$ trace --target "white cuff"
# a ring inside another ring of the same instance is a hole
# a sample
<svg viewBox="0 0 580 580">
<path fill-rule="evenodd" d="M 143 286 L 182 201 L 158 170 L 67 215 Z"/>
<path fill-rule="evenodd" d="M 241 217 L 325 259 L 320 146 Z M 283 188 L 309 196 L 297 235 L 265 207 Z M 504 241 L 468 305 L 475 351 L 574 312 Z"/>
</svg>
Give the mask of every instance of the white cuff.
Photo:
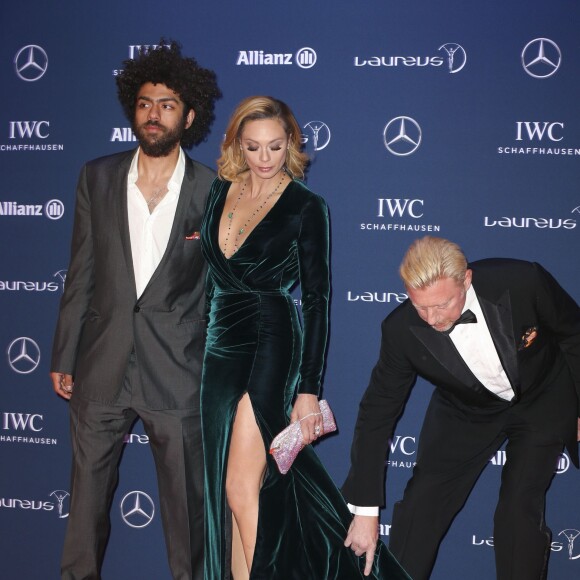
<svg viewBox="0 0 580 580">
<path fill-rule="evenodd" d="M 347 505 L 352 514 L 356 515 L 369 516 L 379 516 L 379 507 L 375 506 L 356 506 L 349 503 Z"/>
</svg>

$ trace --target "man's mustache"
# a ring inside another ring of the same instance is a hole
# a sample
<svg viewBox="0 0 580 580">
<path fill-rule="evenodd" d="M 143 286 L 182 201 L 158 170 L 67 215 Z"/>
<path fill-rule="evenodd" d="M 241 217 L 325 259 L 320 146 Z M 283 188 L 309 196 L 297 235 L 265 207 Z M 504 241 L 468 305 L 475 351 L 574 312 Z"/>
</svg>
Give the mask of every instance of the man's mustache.
<svg viewBox="0 0 580 580">
<path fill-rule="evenodd" d="M 149 126 L 153 126 L 161 128 L 163 128 L 165 127 L 158 122 L 156 121 L 148 121 L 144 124 L 143 125 L 144 127 Z"/>
</svg>

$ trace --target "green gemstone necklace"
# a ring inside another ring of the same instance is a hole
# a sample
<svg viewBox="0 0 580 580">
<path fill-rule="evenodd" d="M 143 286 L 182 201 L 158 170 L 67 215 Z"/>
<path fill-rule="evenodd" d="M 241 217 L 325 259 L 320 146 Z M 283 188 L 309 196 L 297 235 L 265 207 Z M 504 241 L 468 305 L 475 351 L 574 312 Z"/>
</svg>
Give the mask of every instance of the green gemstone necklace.
<svg viewBox="0 0 580 580">
<path fill-rule="evenodd" d="M 286 176 L 285 167 L 282 170 L 282 176 L 274 190 L 265 197 L 263 201 L 253 212 L 245 222 L 242 227 L 237 230 L 233 243 L 233 248 L 232 257 L 239 249 L 241 236 L 246 232 L 248 226 L 272 197 L 277 193 Z M 247 181 L 243 182 L 238 196 L 231 211 L 227 215 L 228 221 L 228 227 L 222 250 L 223 255 L 228 259 L 227 252 L 231 231 L 232 222 L 240 201 L 244 194 L 247 185 Z"/>
</svg>

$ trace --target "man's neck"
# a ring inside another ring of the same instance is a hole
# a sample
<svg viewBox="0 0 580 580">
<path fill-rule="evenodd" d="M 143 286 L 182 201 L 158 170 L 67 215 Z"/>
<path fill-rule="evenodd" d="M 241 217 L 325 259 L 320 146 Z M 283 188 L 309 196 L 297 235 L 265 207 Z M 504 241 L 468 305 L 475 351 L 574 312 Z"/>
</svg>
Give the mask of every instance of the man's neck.
<svg viewBox="0 0 580 580">
<path fill-rule="evenodd" d="M 138 162 L 138 174 L 140 179 L 145 179 L 148 181 L 157 181 L 161 178 L 165 177 L 169 179 L 173 173 L 178 162 L 180 151 L 179 144 L 169 155 L 161 157 L 154 157 L 146 155 L 140 148 Z"/>
</svg>

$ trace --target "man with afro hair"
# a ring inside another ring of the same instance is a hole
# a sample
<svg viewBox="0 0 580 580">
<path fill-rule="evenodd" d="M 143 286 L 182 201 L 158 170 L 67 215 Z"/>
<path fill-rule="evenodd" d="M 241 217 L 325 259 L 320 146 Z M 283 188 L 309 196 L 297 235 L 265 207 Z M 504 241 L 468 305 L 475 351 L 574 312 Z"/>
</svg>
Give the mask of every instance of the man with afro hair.
<svg viewBox="0 0 580 580">
<path fill-rule="evenodd" d="M 170 567 L 174 580 L 203 579 L 203 469 L 199 398 L 205 329 L 205 268 L 199 240 L 203 207 L 215 172 L 186 156 L 183 149 L 202 142 L 209 133 L 216 99 L 221 97 L 214 72 L 200 67 L 194 59 L 183 57 L 178 43 L 164 41 L 124 63 L 124 72 L 117 78 L 118 96 L 140 145 L 137 149 L 92 160 L 82 168 L 78 184 L 70 263 L 53 346 L 51 376 L 55 393 L 70 401 L 70 420 L 73 455 L 70 511 L 61 564 L 62 579 L 101 579 L 101 570 L 110 528 L 109 511 L 118 477 L 118 467 L 126 435 L 137 418 L 142 420 L 156 464 L 161 513 Z"/>
</svg>

